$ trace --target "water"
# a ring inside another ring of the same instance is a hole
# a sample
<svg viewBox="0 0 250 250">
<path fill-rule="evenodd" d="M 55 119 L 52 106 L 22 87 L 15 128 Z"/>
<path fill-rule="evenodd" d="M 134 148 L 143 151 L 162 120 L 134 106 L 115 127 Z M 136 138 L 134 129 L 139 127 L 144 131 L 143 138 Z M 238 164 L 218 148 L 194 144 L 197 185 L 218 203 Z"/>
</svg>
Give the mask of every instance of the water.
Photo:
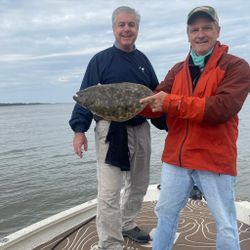
<svg viewBox="0 0 250 250">
<path fill-rule="evenodd" d="M 89 148 L 88 153 L 84 153 L 83 159 L 79 159 L 73 152 L 72 143 L 73 134 L 68 125 L 68 121 L 74 104 L 53 104 L 49 105 L 37 105 L 0 107 L 0 224 L 0 238 L 5 236 L 33 223 L 96 197 L 96 174 L 94 137 L 93 132 L 94 122 L 88 132 Z M 250 171 L 248 165 L 250 161 L 250 98 L 249 96 L 240 114 L 240 131 L 238 144 L 239 148 L 238 163 L 238 174 L 236 192 L 237 196 L 250 201 L 249 183 Z M 160 159 L 163 147 L 163 143 L 166 133 L 158 130 L 152 127 L 152 148 L 151 183 L 159 183 L 160 175 L 161 163 Z"/>
</svg>

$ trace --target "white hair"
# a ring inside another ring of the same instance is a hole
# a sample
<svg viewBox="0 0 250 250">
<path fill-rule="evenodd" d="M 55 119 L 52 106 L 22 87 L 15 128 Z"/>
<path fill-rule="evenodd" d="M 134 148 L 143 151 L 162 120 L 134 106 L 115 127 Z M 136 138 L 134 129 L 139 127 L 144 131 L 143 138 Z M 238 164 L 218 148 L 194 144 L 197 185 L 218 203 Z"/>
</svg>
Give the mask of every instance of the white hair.
<svg viewBox="0 0 250 250">
<path fill-rule="evenodd" d="M 117 15 L 121 12 L 123 12 L 135 15 L 136 19 L 137 28 L 138 26 L 139 28 L 140 18 L 140 14 L 134 9 L 130 7 L 126 6 L 121 6 L 117 8 L 113 11 L 112 18 L 112 25 L 113 27 L 116 21 L 117 17 Z"/>
</svg>

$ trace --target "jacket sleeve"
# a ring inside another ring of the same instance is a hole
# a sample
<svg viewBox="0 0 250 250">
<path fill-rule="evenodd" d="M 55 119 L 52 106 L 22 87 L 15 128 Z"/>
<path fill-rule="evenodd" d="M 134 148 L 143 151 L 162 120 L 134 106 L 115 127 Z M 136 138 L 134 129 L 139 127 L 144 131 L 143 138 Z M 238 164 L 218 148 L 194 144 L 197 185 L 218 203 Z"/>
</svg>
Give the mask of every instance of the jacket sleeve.
<svg viewBox="0 0 250 250">
<path fill-rule="evenodd" d="M 162 112 L 153 112 L 149 105 L 148 105 L 138 114 L 145 117 L 146 118 L 158 118 L 162 116 L 163 115 L 165 114 Z"/>
<path fill-rule="evenodd" d="M 71 128 L 74 132 L 86 132 L 89 128 L 91 124 L 93 118 L 93 114 L 89 111 L 78 104 L 76 103 L 72 112 L 71 119 L 70 117 L 69 124 Z M 97 56 L 93 57 L 89 63 L 87 68 L 80 88 L 81 90 L 86 88 L 97 84 L 102 81 L 101 80 L 100 73 L 98 66 L 98 62 L 96 57 Z"/>
<path fill-rule="evenodd" d="M 245 100 L 249 92 L 250 88 L 250 68 L 247 62 L 240 58 L 234 57 L 234 60 L 230 63 L 226 69 L 225 76 L 217 90 L 214 96 L 208 97 L 206 99 L 204 118 L 203 121 L 207 123 L 216 124 L 225 122 L 234 116 L 240 111 Z"/>
<path fill-rule="evenodd" d="M 163 111 L 167 113 L 168 116 L 175 116 L 183 119 L 187 119 L 192 120 L 198 122 L 202 122 L 204 116 L 205 104 L 205 98 L 194 97 L 179 95 L 169 94 L 165 97 L 163 105 Z"/>
</svg>

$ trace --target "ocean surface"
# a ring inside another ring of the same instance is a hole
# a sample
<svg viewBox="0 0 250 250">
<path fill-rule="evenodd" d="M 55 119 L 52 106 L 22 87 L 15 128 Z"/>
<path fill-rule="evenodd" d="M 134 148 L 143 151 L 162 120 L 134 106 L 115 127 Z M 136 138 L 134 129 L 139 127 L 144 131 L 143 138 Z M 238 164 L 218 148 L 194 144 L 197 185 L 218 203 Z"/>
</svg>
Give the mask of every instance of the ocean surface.
<svg viewBox="0 0 250 250">
<path fill-rule="evenodd" d="M 73 133 L 68 124 L 73 106 L 73 104 L 47 104 L 45 105 L 3 106 L 0 109 L 0 142 L 0 238 L 38 221 L 92 199 L 96 197 L 96 167 L 95 163 L 94 126 L 94 121 L 87 135 L 89 142 L 89 149 L 87 153 L 85 152 L 82 160 L 74 154 L 72 144 Z M 239 115 L 240 119 L 238 147 L 238 175 L 236 189 L 236 194 L 239 198 L 250 201 L 250 95 Z M 166 132 L 151 127 L 152 136 L 151 183 L 159 183 L 160 177 L 161 162 L 160 159 Z"/>
</svg>

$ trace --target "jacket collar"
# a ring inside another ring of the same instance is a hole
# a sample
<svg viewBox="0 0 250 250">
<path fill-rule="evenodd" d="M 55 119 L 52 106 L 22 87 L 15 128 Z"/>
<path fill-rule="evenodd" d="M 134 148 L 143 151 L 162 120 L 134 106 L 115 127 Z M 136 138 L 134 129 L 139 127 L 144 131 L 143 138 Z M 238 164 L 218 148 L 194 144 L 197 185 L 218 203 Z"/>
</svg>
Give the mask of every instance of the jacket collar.
<svg viewBox="0 0 250 250">
<path fill-rule="evenodd" d="M 218 62 L 223 54 L 228 52 L 228 46 L 226 45 L 221 44 L 219 41 L 217 41 L 214 47 L 213 51 L 208 60 L 205 66 L 204 71 L 208 71 L 212 69 L 213 68 L 215 68 L 218 63 Z M 188 64 L 190 57 L 190 53 L 189 53 L 185 61 L 186 66 L 188 66 Z"/>
</svg>

